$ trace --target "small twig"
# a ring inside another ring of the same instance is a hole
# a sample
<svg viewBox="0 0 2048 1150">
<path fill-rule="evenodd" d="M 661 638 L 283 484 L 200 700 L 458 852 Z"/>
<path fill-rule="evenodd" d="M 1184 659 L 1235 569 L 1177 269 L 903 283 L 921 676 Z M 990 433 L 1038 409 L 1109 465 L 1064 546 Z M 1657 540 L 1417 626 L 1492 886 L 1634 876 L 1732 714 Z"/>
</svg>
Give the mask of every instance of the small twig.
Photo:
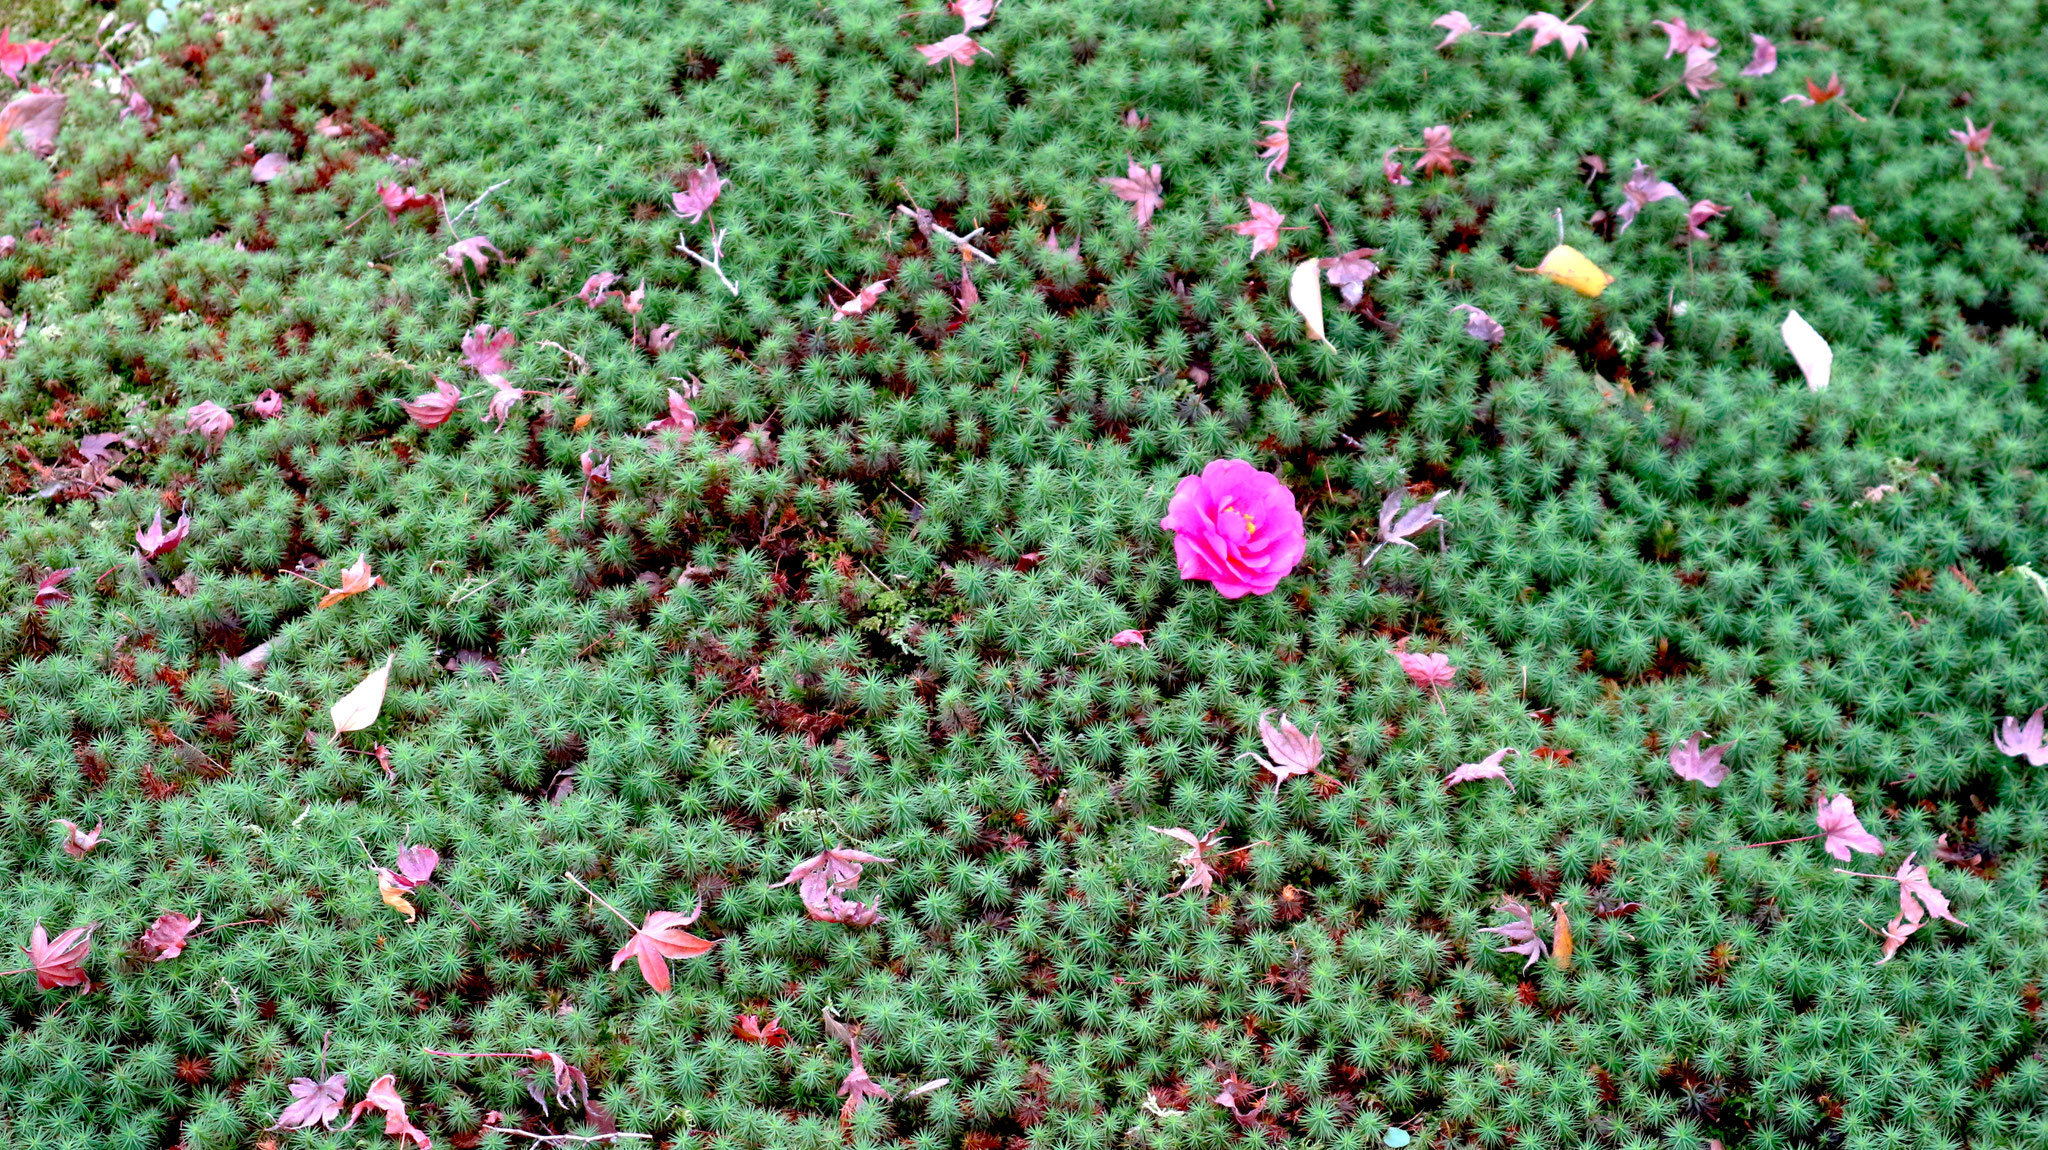
<svg viewBox="0 0 2048 1150">
<path fill-rule="evenodd" d="M 957 62 L 950 60 L 948 62 L 952 80 L 954 117 L 955 121 L 955 135 L 956 145 L 961 139 L 961 130 Z"/>
<path fill-rule="evenodd" d="M 679 237 L 676 250 L 714 272 L 733 296 L 737 297 L 740 293 L 737 287 L 722 270 L 722 244 L 723 230 L 714 232 L 713 241 L 713 249 L 716 259 L 708 259 L 689 248 L 685 238 Z"/>
<path fill-rule="evenodd" d="M 933 221 L 930 226 L 930 230 L 970 255 L 992 265 L 999 263 L 994 257 L 969 242 L 971 238 L 983 229 L 977 228 L 966 236 L 959 235 Z M 914 207 L 907 205 L 898 205 L 898 212 L 918 222 L 918 212 Z"/>
<path fill-rule="evenodd" d="M 595 1144 L 627 1139 L 642 1140 L 651 1139 L 651 1135 L 633 1132 L 618 1132 L 588 1136 L 564 1134 L 543 1135 L 506 1127 L 485 1125 L 480 1128 L 487 1132 L 508 1134 L 530 1139 L 537 1143 L 554 1144 L 558 1143 Z"/>
<path fill-rule="evenodd" d="M 481 204 L 483 200 L 495 191 L 511 182 L 511 177 L 492 185 L 448 219 L 451 233 L 457 220 Z"/>
<path fill-rule="evenodd" d="M 215 931 L 242 925 L 259 924 L 270 924 L 270 920 L 258 918 L 216 925 L 196 932 L 191 937 L 202 937 Z"/>
<path fill-rule="evenodd" d="M 1800 837 L 1741 845 L 1730 849 L 1749 849 L 1802 842 L 1825 837 L 1821 834 L 1814 834 Z"/>
<path fill-rule="evenodd" d="M 1890 107 L 1887 114 L 1888 116 L 1895 116 L 1897 108 L 1903 97 L 1906 88 L 1903 84 Z"/>
<path fill-rule="evenodd" d="M 1270 354 L 1252 332 L 1246 331 L 1245 336 L 1261 353 L 1266 360 L 1272 373 L 1276 386 L 1285 389 L 1275 363 Z"/>
<path fill-rule="evenodd" d="M 487 581 L 476 587 L 464 592 L 450 601 L 447 605 L 451 607 L 456 605 L 490 587 L 503 578 L 502 574 Z"/>
<path fill-rule="evenodd" d="M 580 374 L 587 374 L 589 370 L 587 362 L 584 358 L 556 342 L 544 340 L 539 342 L 536 346 L 556 348 L 577 365 Z"/>
</svg>

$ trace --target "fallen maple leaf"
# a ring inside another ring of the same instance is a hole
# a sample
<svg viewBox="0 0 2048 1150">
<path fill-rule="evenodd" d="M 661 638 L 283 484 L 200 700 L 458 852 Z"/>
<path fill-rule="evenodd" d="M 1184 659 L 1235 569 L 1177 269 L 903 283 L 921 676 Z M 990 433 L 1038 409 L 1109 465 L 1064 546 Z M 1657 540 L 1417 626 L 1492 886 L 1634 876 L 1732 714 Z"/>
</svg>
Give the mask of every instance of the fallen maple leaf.
<svg viewBox="0 0 2048 1150">
<path fill-rule="evenodd" d="M 398 852 L 397 859 L 398 872 L 396 876 L 408 889 L 429 882 L 440 860 L 439 853 L 427 845 L 406 845 Z"/>
<path fill-rule="evenodd" d="M 933 66 L 949 62 L 963 66 L 972 66 L 977 54 L 988 52 L 982 45 L 964 33 L 960 33 L 945 38 L 932 44 L 915 46 L 917 51 L 924 57 L 928 65 Z"/>
<path fill-rule="evenodd" d="M 349 1120 L 340 1129 L 350 1129 L 364 1110 L 374 1108 L 385 1114 L 384 1133 L 403 1137 L 413 1142 L 419 1150 L 431 1150 L 432 1142 L 428 1136 L 411 1123 L 407 1115 L 405 1102 L 396 1094 L 394 1075 L 386 1074 L 377 1079 L 370 1087 L 365 1098 L 351 1109 Z"/>
<path fill-rule="evenodd" d="M 100 840 L 103 821 L 97 821 L 91 832 L 83 831 L 77 824 L 67 819 L 54 820 L 52 825 L 65 827 L 67 833 L 62 846 L 65 852 L 73 858 L 83 858 L 97 846 Z"/>
<path fill-rule="evenodd" d="M 1276 712 L 1264 711 L 1258 718 L 1257 729 L 1266 751 L 1265 757 L 1248 751 L 1238 757 L 1250 757 L 1275 777 L 1276 793 L 1287 778 L 1311 773 L 1317 770 L 1323 757 L 1322 743 L 1316 733 L 1303 734 L 1289 718 L 1283 714 L 1277 727 L 1268 721 L 1267 716 Z"/>
<path fill-rule="evenodd" d="M 1878 965 L 1882 965 L 1890 961 L 1905 942 L 1924 924 L 1924 920 L 1909 920 L 1901 916 L 1890 921 L 1881 933 L 1885 941 Z"/>
<path fill-rule="evenodd" d="M 1512 792 L 1513 786 L 1506 773 L 1503 764 L 1505 757 L 1510 754 L 1520 754 L 1514 748 L 1502 747 L 1476 763 L 1464 763 L 1445 777 L 1444 784 L 1447 789 L 1465 782 L 1486 779 L 1499 779 L 1508 783 Z"/>
<path fill-rule="evenodd" d="M 653 432 L 673 431 L 678 432 L 681 439 L 686 440 L 693 435 L 696 425 L 696 416 L 684 396 L 671 387 L 667 392 L 668 414 L 664 417 L 647 423 L 642 430 Z"/>
<path fill-rule="evenodd" d="M 1551 948 L 1553 965 L 1560 971 L 1569 970 L 1574 947 L 1574 940 L 1570 929 L 1568 913 L 1565 904 L 1561 901 L 1552 901 L 1550 905 L 1554 912 L 1555 920 Z"/>
<path fill-rule="evenodd" d="M 28 40 L 17 42 L 9 40 L 9 29 L 0 28 L 0 74 L 4 74 L 8 80 L 18 82 L 23 71 L 43 59 L 55 46 L 55 41 Z"/>
<path fill-rule="evenodd" d="M 1478 30 L 1472 23 L 1466 14 L 1458 10 L 1452 10 L 1441 15 L 1432 21 L 1432 26 L 1446 29 L 1447 34 L 1435 47 L 1440 51 L 1458 42 L 1462 37 Z"/>
<path fill-rule="evenodd" d="M 737 1019 L 732 1029 L 733 1034 L 745 1041 L 766 1047 L 779 1048 L 787 1044 L 788 1034 L 775 1017 L 771 1016 L 764 1024 L 756 1014 L 744 1014 Z"/>
<path fill-rule="evenodd" d="M 1722 764 L 1722 757 L 1733 744 L 1729 743 L 1714 745 L 1703 749 L 1698 745 L 1704 732 L 1692 734 L 1684 743 L 1673 746 L 1668 757 L 1669 764 L 1678 776 L 1715 789 L 1726 779 L 1729 769 Z"/>
<path fill-rule="evenodd" d="M 496 420 L 497 429 L 502 431 L 514 405 L 524 396 L 524 390 L 512 385 L 504 376 L 488 375 L 484 377 L 495 389 L 489 402 L 484 420 Z"/>
<path fill-rule="evenodd" d="M 337 737 L 344 733 L 367 728 L 377 720 L 387 689 L 389 676 L 395 655 L 387 655 L 387 659 L 345 696 L 330 707 L 330 714 Z"/>
<path fill-rule="evenodd" d="M 988 23 L 999 0 L 949 0 L 948 7 L 949 11 L 962 18 L 965 31 L 970 32 L 977 30 Z"/>
<path fill-rule="evenodd" d="M 1566 23 L 1564 19 L 1546 11 L 1528 15 L 1512 29 L 1510 34 L 1533 29 L 1530 55 L 1553 42 L 1561 43 L 1569 60 L 1578 48 L 1586 46 L 1589 29 L 1585 26 Z"/>
<path fill-rule="evenodd" d="M 1465 311 L 1464 333 L 1468 336 L 1486 343 L 1497 345 L 1504 339 L 1505 328 L 1488 313 L 1474 305 L 1466 304 L 1454 305 L 1454 310 Z"/>
<path fill-rule="evenodd" d="M 444 258 L 448 263 L 451 271 L 460 272 L 464 261 L 469 261 L 480 277 L 486 269 L 489 259 L 486 252 L 496 256 L 500 263 L 508 262 L 503 252 L 496 248 L 486 236 L 478 235 L 458 240 L 445 249 Z"/>
<path fill-rule="evenodd" d="M 1415 162 L 1414 169 L 1417 174 L 1435 171 L 1447 176 L 1455 176 L 1454 161 L 1469 161 L 1473 158 L 1452 145 L 1452 127 L 1448 125 L 1438 125 L 1423 129 L 1423 155 Z"/>
<path fill-rule="evenodd" d="M 1966 162 L 1966 179 L 1973 179 L 1976 171 L 1980 166 L 1985 170 L 1992 171 L 2002 170 L 2001 166 L 1993 162 L 1986 152 L 1995 123 L 1988 123 L 1981 128 L 1975 126 L 1972 119 L 1966 116 L 1964 130 L 1950 129 L 1949 134 L 1964 149 Z"/>
<path fill-rule="evenodd" d="M 432 377 L 436 389 L 432 392 L 425 393 L 409 401 L 401 401 L 401 406 L 420 428 L 427 429 L 438 427 L 449 419 L 457 408 L 462 397 L 459 389 L 437 377 Z"/>
<path fill-rule="evenodd" d="M 168 531 L 163 528 L 161 508 L 158 508 L 150 525 L 146 528 L 138 530 L 135 537 L 140 554 L 147 559 L 154 559 L 176 548 L 188 536 L 191 526 L 189 516 L 182 513 L 174 527 Z"/>
<path fill-rule="evenodd" d="M 867 285 L 843 303 L 833 303 L 834 312 L 830 322 L 837 322 L 847 317 L 865 314 L 867 310 L 875 304 L 886 289 L 890 281 L 886 278 Z"/>
<path fill-rule="evenodd" d="M 1260 157 L 1269 160 L 1265 173 L 1265 181 L 1270 184 L 1276 171 L 1283 171 L 1290 151 L 1289 127 L 1291 123 L 1293 98 L 1301 85 L 1298 81 L 1290 91 L 1284 115 L 1276 120 L 1261 121 L 1261 126 L 1273 127 L 1275 131 L 1257 142 Z"/>
<path fill-rule="evenodd" d="M 1175 891 L 1176 895 L 1198 888 L 1205 898 L 1211 893 L 1212 886 L 1219 873 L 1211 862 L 1212 856 L 1209 852 L 1220 846 L 1222 840 L 1220 826 L 1199 838 L 1184 828 L 1165 828 L 1150 825 L 1150 830 L 1186 844 L 1190 848 L 1176 859 L 1177 863 L 1187 868 L 1187 876 L 1182 885 Z"/>
<path fill-rule="evenodd" d="M 390 183 L 379 183 L 376 190 L 380 200 L 390 220 L 394 223 L 399 214 L 415 209 L 433 207 L 437 201 L 433 195 L 420 192 L 417 188 Z"/>
<path fill-rule="evenodd" d="M 201 435 L 217 448 L 234 425 L 234 419 L 228 411 L 211 401 L 203 401 L 187 409 L 184 430 L 188 433 Z"/>
<path fill-rule="evenodd" d="M 151 195 L 140 209 L 131 204 L 125 211 L 116 211 L 116 218 L 126 232 L 153 238 L 166 216 Z"/>
<path fill-rule="evenodd" d="M 865 864 L 890 864 L 895 860 L 848 848 L 832 848 L 797 863 L 783 881 L 770 885 L 769 890 L 798 883 L 800 897 L 810 918 L 817 921 L 864 926 L 880 921 L 879 902 L 868 904 L 844 898 L 857 885 Z"/>
<path fill-rule="evenodd" d="M 1144 631 L 1135 629 L 1125 629 L 1111 636 L 1109 641 L 1113 646 L 1122 647 L 1147 647 Z"/>
<path fill-rule="evenodd" d="M 270 183 L 282 175 L 289 169 L 289 159 L 281 152 L 270 152 L 259 158 L 250 168 L 250 178 L 255 183 Z"/>
<path fill-rule="evenodd" d="M 874 1082 L 865 1069 L 858 1043 L 859 1027 L 846 1027 L 833 1018 L 828 1007 L 825 1015 L 828 1031 L 848 1043 L 851 1068 L 836 1093 L 845 1099 L 841 1112 L 842 1131 L 849 1134 L 853 1116 L 867 1099 L 893 1100 L 892 1094 Z"/>
<path fill-rule="evenodd" d="M 1251 237 L 1252 241 L 1250 256 L 1255 259 L 1261 252 L 1277 248 L 1280 233 L 1283 229 L 1284 215 L 1265 203 L 1246 197 L 1251 219 L 1233 226 L 1232 230 L 1239 235 Z"/>
<path fill-rule="evenodd" d="M 0 109 L 0 151 L 10 147 L 16 135 L 31 152 L 45 156 L 54 150 L 56 138 L 68 100 L 62 93 L 38 88 L 31 88 L 15 97 Z"/>
<path fill-rule="evenodd" d="M 1483 933 L 1498 933 L 1511 942 L 1509 946 L 1497 948 L 1496 953 L 1514 953 L 1526 956 L 1525 971 L 1545 955 L 1548 949 L 1534 923 L 1532 911 L 1516 899 L 1503 895 L 1501 907 L 1513 916 L 1514 921 L 1500 926 L 1481 928 Z"/>
<path fill-rule="evenodd" d="M 1666 34 L 1669 40 L 1665 59 L 1702 47 L 1710 49 L 1719 47 L 1719 41 L 1703 30 L 1689 28 L 1683 17 L 1673 21 L 1653 21 L 1651 25 Z"/>
<path fill-rule="evenodd" d="M 191 932 L 200 925 L 203 917 L 190 917 L 174 912 L 165 912 L 140 936 L 139 945 L 146 958 L 153 962 L 160 962 L 179 957 Z"/>
<path fill-rule="evenodd" d="M 71 601 L 71 596 L 59 588 L 59 584 L 71 575 L 77 572 L 78 568 L 65 568 L 52 571 L 37 583 L 32 604 L 40 610 L 59 603 Z"/>
<path fill-rule="evenodd" d="M 1682 198 L 1682 193 L 1671 183 L 1658 179 L 1653 171 L 1637 159 L 1630 177 L 1623 185 L 1624 200 L 1615 210 L 1615 216 L 1621 220 L 1620 233 L 1628 230 L 1643 207 L 1663 199 Z"/>
<path fill-rule="evenodd" d="M 1127 157 L 1127 177 L 1103 177 L 1099 181 L 1110 188 L 1116 197 L 1131 204 L 1133 217 L 1140 228 L 1147 227 L 1154 213 L 1163 203 L 1162 165 L 1154 164 L 1148 168 Z"/>
<path fill-rule="evenodd" d="M 590 276 L 577 294 L 578 298 L 591 308 L 597 308 L 610 298 L 618 296 L 620 293 L 608 290 L 611 284 L 620 278 L 618 274 L 610 271 L 601 271 Z"/>
<path fill-rule="evenodd" d="M 325 608 L 346 598 L 366 591 L 382 583 L 381 578 L 372 573 L 365 553 L 359 553 L 357 561 L 343 570 L 340 587 L 332 589 L 316 603 L 316 609 Z"/>
<path fill-rule="evenodd" d="M 1326 272 L 1326 282 L 1340 289 L 1341 298 L 1350 306 L 1357 306 L 1362 299 L 1367 281 L 1382 270 L 1369 257 L 1380 254 L 1380 249 L 1362 248 L 1345 252 L 1337 256 L 1320 259 L 1316 263 Z"/>
<path fill-rule="evenodd" d="M 97 922 L 65 931 L 52 940 L 47 935 L 41 921 L 37 920 L 33 927 L 29 944 L 24 950 L 29 956 L 31 967 L 0 973 L 13 974 L 33 970 L 40 987 L 45 990 L 66 986 L 89 986 L 89 979 L 81 967 L 90 953 L 92 935 L 98 926 Z"/>
<path fill-rule="evenodd" d="M 2012 757 L 2024 757 L 2032 766 L 2048 765 L 2048 746 L 2044 746 L 2044 727 L 2043 714 L 2048 708 L 2036 709 L 2023 726 L 2015 717 L 2003 717 L 2002 731 L 1994 733 L 1994 744 L 2000 752 Z"/>
<path fill-rule="evenodd" d="M 1830 800 L 1820 805 L 1816 815 L 1816 822 L 1824 838 L 1827 852 L 1842 861 L 1849 861 L 1853 851 L 1881 856 L 1885 850 L 1883 844 L 1865 829 L 1855 814 L 1852 801 L 1844 794 L 1837 794 Z"/>
<path fill-rule="evenodd" d="M 319 1081 L 304 1077 L 294 1078 L 288 1087 L 293 1100 L 285 1107 L 269 1130 L 305 1130 L 317 1125 L 331 1130 L 347 1097 L 347 1072 L 337 1072 Z"/>
<path fill-rule="evenodd" d="M 1395 655 L 1403 671 L 1417 687 L 1426 690 L 1438 690 L 1451 684 L 1455 678 L 1456 668 L 1448 661 L 1448 656 L 1442 653 L 1417 654 L 1398 650 Z"/>
<path fill-rule="evenodd" d="M 413 885 L 387 868 L 378 867 L 374 870 L 378 878 L 378 889 L 380 898 L 384 904 L 404 914 L 408 923 L 415 922 L 417 918 L 417 908 L 405 897 Z"/>
<path fill-rule="evenodd" d="M 517 345 L 517 337 L 508 329 L 495 330 L 488 324 L 479 324 L 460 341 L 465 362 L 485 378 L 507 376 L 512 369 L 505 355 Z"/>
<path fill-rule="evenodd" d="M 667 993 L 671 987 L 670 972 L 666 960 L 699 957 L 713 949 L 716 943 L 685 932 L 681 928 L 695 922 L 699 911 L 685 915 L 670 911 L 653 911 L 648 913 L 630 941 L 615 954 L 609 969 L 616 972 L 628 957 L 636 959 L 640 972 L 656 992 Z"/>
<path fill-rule="evenodd" d="M 672 194 L 672 211 L 688 223 L 697 224 L 712 207 L 726 185 L 717 172 L 715 160 L 707 156 L 704 167 L 685 173 L 685 189 Z"/>
<path fill-rule="evenodd" d="M 1718 78 L 1718 50 L 1696 47 L 1686 53 L 1681 81 L 1692 96 L 1699 98 L 1707 92 L 1726 87 Z"/>
<path fill-rule="evenodd" d="M 1730 210 L 1730 206 L 1717 204 L 1710 200 L 1700 200 L 1693 203 L 1688 210 L 1687 222 L 1688 236 L 1690 240 L 1704 240 L 1712 238 L 1703 229 L 1703 225 L 1708 221 L 1724 214 Z"/>
<path fill-rule="evenodd" d="M 1772 41 L 1760 34 L 1752 34 L 1754 48 L 1752 60 L 1741 70 L 1740 75 L 1747 77 L 1758 77 L 1775 72 L 1778 62 L 1777 48 Z"/>
</svg>

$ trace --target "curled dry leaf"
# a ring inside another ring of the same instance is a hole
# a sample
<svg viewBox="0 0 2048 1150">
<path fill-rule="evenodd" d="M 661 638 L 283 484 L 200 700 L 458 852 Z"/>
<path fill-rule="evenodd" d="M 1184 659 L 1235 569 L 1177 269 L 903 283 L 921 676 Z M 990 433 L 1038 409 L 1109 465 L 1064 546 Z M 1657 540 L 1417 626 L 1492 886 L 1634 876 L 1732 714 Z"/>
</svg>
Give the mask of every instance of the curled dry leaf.
<svg viewBox="0 0 2048 1150">
<path fill-rule="evenodd" d="M 160 962 L 179 957 L 191 932 L 199 926 L 204 917 L 190 917 L 173 912 L 165 912 L 141 936 L 139 944 L 144 956 L 153 962 Z"/>
<path fill-rule="evenodd" d="M 349 1120 L 341 1129 L 347 1129 L 353 1126 L 364 1110 L 374 1108 L 385 1114 L 384 1134 L 407 1138 L 420 1150 L 431 1150 L 432 1143 L 429 1137 L 410 1122 L 406 1110 L 406 1104 L 396 1093 L 394 1075 L 386 1074 L 375 1081 L 368 1090 L 366 1097 L 351 1109 Z"/>
<path fill-rule="evenodd" d="M 1309 338 L 1323 342 L 1334 349 L 1334 345 L 1330 345 L 1324 330 L 1319 260 L 1311 258 L 1296 265 L 1290 277 L 1289 295 L 1290 301 L 1303 318 Z"/>
<path fill-rule="evenodd" d="M 417 920 L 417 909 L 405 896 L 414 884 L 408 883 L 388 869 L 380 867 L 376 869 L 380 899 L 388 906 L 404 914 L 408 924 Z"/>
<path fill-rule="evenodd" d="M 355 688 L 329 708 L 336 736 L 369 727 L 378 717 L 386 692 L 394 656 L 387 654 L 387 659 Z"/>
<path fill-rule="evenodd" d="M 359 553 L 357 561 L 343 571 L 340 587 L 331 590 L 317 602 L 316 609 L 325 608 L 353 595 L 366 591 L 382 583 L 381 578 L 372 572 L 365 553 Z"/>
<path fill-rule="evenodd" d="M 1554 901 L 1550 904 L 1554 912 L 1555 920 L 1551 947 L 1553 965 L 1562 972 L 1570 968 L 1574 945 L 1567 909 L 1562 901 Z"/>
<path fill-rule="evenodd" d="M 16 96 L 0 109 L 0 151 L 12 147 L 17 136 L 23 145 L 36 154 L 46 156 L 53 151 L 68 99 L 62 93 L 38 88 L 31 88 Z"/>
<path fill-rule="evenodd" d="M 65 827 L 67 833 L 62 844 L 64 851 L 73 858 L 82 858 L 96 847 L 100 841 L 103 822 L 97 820 L 91 832 L 84 831 L 75 823 L 67 819 L 58 819 L 52 825 Z"/>
<path fill-rule="evenodd" d="M 261 184 L 266 184 L 275 180 L 281 176 L 288 170 L 289 164 L 288 158 L 281 152 L 270 152 L 258 159 L 250 168 L 250 177 L 252 181 Z"/>
</svg>

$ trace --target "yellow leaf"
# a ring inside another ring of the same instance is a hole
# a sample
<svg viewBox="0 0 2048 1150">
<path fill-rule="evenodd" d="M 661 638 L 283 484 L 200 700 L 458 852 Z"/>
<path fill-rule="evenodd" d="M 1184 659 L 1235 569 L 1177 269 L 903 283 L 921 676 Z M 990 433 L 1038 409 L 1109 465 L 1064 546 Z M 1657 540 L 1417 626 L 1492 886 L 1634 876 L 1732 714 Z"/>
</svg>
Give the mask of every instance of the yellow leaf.
<svg viewBox="0 0 2048 1150">
<path fill-rule="evenodd" d="M 1542 262 L 1533 270 L 1548 279 L 1590 298 L 1598 297 L 1615 279 L 1585 255 L 1569 245 L 1559 244 L 1548 252 Z"/>
<path fill-rule="evenodd" d="M 409 923 L 416 920 L 416 908 L 404 896 L 404 889 L 397 885 L 389 871 L 379 868 L 378 873 L 378 886 L 381 899 L 388 906 L 405 914 Z"/>
<path fill-rule="evenodd" d="M 1307 332 L 1311 338 L 1329 344 L 1324 330 L 1319 261 L 1313 258 L 1302 262 L 1295 267 L 1290 279 L 1289 294 L 1290 301 L 1303 318 Z"/>
<path fill-rule="evenodd" d="M 337 737 L 346 732 L 364 729 L 377 720 L 386 691 L 393 658 L 387 654 L 387 659 L 355 688 L 329 709 Z"/>
<path fill-rule="evenodd" d="M 1561 901 L 1552 901 L 1551 905 L 1556 917 L 1552 946 L 1553 963 L 1559 971 L 1569 970 L 1574 946 L 1565 904 Z"/>
</svg>

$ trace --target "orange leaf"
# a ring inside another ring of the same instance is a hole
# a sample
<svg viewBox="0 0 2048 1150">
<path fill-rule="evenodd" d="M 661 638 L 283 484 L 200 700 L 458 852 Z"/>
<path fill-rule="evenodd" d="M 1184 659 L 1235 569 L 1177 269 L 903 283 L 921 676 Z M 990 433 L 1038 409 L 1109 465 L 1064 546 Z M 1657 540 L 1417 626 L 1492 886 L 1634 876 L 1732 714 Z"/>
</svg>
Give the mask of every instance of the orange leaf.
<svg viewBox="0 0 2048 1150">
<path fill-rule="evenodd" d="M 359 553 L 358 561 L 343 571 L 341 587 L 331 590 L 316 604 L 316 609 L 327 607 L 345 598 L 368 590 L 382 582 L 380 577 L 373 574 L 364 554 Z"/>
<path fill-rule="evenodd" d="M 1551 905 L 1556 917 L 1552 946 L 1552 954 L 1555 967 L 1561 971 L 1569 969 L 1574 945 L 1565 904 L 1561 901 L 1553 901 Z"/>
</svg>

